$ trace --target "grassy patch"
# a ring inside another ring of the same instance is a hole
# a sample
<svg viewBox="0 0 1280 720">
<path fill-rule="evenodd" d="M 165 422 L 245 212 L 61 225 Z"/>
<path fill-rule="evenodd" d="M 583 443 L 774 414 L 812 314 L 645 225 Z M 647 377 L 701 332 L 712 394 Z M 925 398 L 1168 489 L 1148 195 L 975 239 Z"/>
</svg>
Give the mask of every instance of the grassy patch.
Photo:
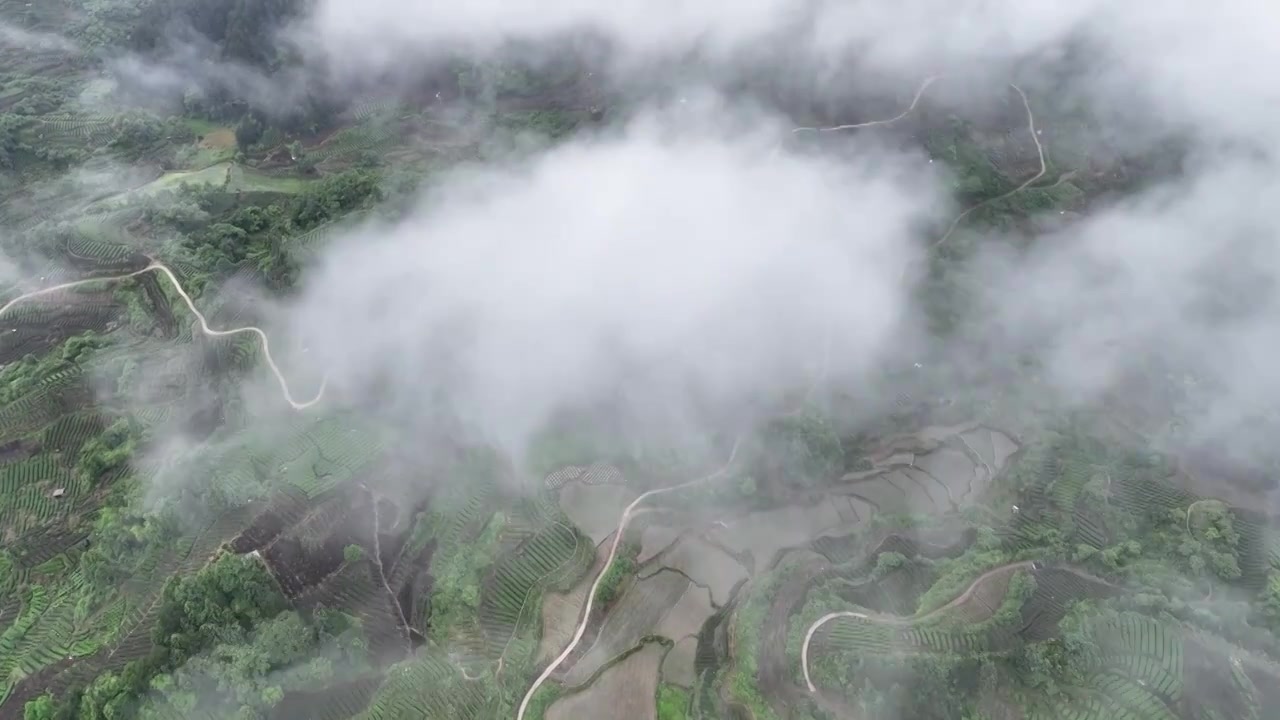
<svg viewBox="0 0 1280 720">
<path fill-rule="evenodd" d="M 559 685 L 543 684 L 532 697 L 526 710 L 525 717 L 529 720 L 542 720 L 550 706 L 564 694 Z"/>
<path fill-rule="evenodd" d="M 118 196 L 112 200 L 117 201 L 129 195 L 148 195 L 177 190 L 183 183 L 194 186 L 205 185 L 224 189 L 226 192 L 296 194 L 305 190 L 313 181 L 309 179 L 269 175 L 228 162 L 221 162 L 196 170 L 171 172 L 123 196 Z"/>
<path fill-rule="evenodd" d="M 737 652 L 730 674 L 724 679 L 733 700 L 749 708 L 755 720 L 777 720 L 777 716 L 761 694 L 756 682 L 760 641 L 764 623 L 772 597 L 782 585 L 787 573 L 795 569 L 793 565 L 783 565 L 773 572 L 759 578 L 733 619 L 732 631 L 735 635 Z"/>
<path fill-rule="evenodd" d="M 218 127 L 203 135 L 201 140 L 198 141 L 199 147 L 214 150 L 235 150 L 237 142 L 234 131 L 230 128 L 226 127 Z"/>
<path fill-rule="evenodd" d="M 441 642 L 448 642 L 451 635 L 477 613 L 480 603 L 480 582 L 483 571 L 493 563 L 498 553 L 499 536 L 506 523 L 506 515 L 496 512 L 491 517 L 482 534 L 473 542 L 443 546 L 437 550 L 431 566 L 432 574 L 437 578 L 430 621 L 431 634 Z"/>
<path fill-rule="evenodd" d="M 659 688 L 657 700 L 657 720 L 687 720 L 690 698 L 690 694 L 686 691 L 675 686 L 664 683 Z"/>
<path fill-rule="evenodd" d="M 625 580 L 635 573 L 637 566 L 635 560 L 641 550 L 637 545 L 627 544 L 620 548 L 618 554 L 605 572 L 604 578 L 600 582 L 596 594 L 596 601 L 602 605 L 606 605 L 612 602 L 618 596 L 618 592 Z"/>
<path fill-rule="evenodd" d="M 938 573 L 938 581 L 919 599 L 918 614 L 925 614 L 943 606 L 961 594 L 984 572 L 1008 563 L 1010 559 L 1009 555 L 1001 550 L 973 547 L 957 558 L 940 561 L 936 566 Z"/>
</svg>

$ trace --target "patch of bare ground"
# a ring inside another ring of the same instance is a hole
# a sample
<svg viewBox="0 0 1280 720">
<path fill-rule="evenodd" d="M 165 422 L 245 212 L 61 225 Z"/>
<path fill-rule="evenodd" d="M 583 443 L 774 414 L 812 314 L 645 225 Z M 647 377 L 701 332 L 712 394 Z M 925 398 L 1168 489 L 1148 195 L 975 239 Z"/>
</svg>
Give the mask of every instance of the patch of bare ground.
<svg viewBox="0 0 1280 720">
<path fill-rule="evenodd" d="M 992 462 L 993 467 L 1000 471 L 1007 463 L 1009 459 L 1019 448 L 1018 444 L 1009 436 L 1001 431 L 990 431 L 993 444 L 994 459 Z"/>
<path fill-rule="evenodd" d="M 661 666 L 662 681 L 686 688 L 692 687 L 696 680 L 695 662 L 697 643 L 696 637 L 688 637 L 678 641 L 666 655 Z"/>
<path fill-rule="evenodd" d="M 656 643 L 650 643 L 610 668 L 586 689 L 558 700 L 547 709 L 546 720 L 589 720 L 609 718 L 624 718 L 628 720 L 653 720 L 656 715 L 655 699 L 659 671 L 664 649 Z"/>
<path fill-rule="evenodd" d="M 833 496 L 830 500 L 846 525 L 851 525 L 869 521 L 875 512 L 875 508 L 865 501 L 855 497 L 847 496 Z"/>
<path fill-rule="evenodd" d="M 230 128 L 218 128 L 204 135 L 199 144 L 200 147 L 210 149 L 226 149 L 233 148 L 237 145 L 234 130 Z"/>
<path fill-rule="evenodd" d="M 722 606 L 728 602 L 734 586 L 747 577 L 747 572 L 737 560 L 700 537 L 692 535 L 686 535 L 662 555 L 660 562 L 663 566 L 678 570 L 697 583 L 710 589 L 711 600 L 718 606 Z"/>
<path fill-rule="evenodd" d="M 565 483 L 560 491 L 559 500 L 561 507 L 571 521 L 598 545 L 615 531 L 618 518 L 626 507 L 639 493 L 623 485 L 609 483 L 597 484 L 586 484 L 587 475 L 577 480 Z"/>
<path fill-rule="evenodd" d="M 686 591 L 676 603 L 664 616 L 655 630 L 656 634 L 672 640 L 676 640 L 695 635 L 707 620 L 714 614 L 710 594 L 705 588 L 690 584 Z"/>
<path fill-rule="evenodd" d="M 0 443 L 0 462 L 16 462 L 33 456 L 41 450 L 41 443 L 33 439 L 27 438 L 25 439 L 17 439 L 2 443 Z"/>
<path fill-rule="evenodd" d="M 872 506 L 880 513 L 889 514 L 904 513 L 910 511 L 910 504 L 906 495 L 902 490 L 888 480 L 883 473 L 875 476 L 863 479 L 847 486 L 847 490 Z"/>
<path fill-rule="evenodd" d="M 564 676 L 563 683 L 570 687 L 582 685 L 611 660 L 639 645 L 644 637 L 653 634 L 691 585 L 690 581 L 679 573 L 667 570 L 633 583 L 610 610 L 591 643 L 577 658 Z"/>
<path fill-rule="evenodd" d="M 541 665 L 546 663 L 571 640 L 594 578 L 600 573 L 608 554 L 607 545 L 597 546 L 596 559 L 591 568 L 572 589 L 564 593 L 552 592 L 545 594 L 542 605 L 542 630 L 537 653 L 537 663 Z"/>
<path fill-rule="evenodd" d="M 1022 567 L 1006 567 L 984 578 L 982 582 L 974 584 L 969 595 L 962 595 L 962 601 L 952 606 L 945 614 L 945 621 L 966 624 L 983 622 L 991 618 L 998 610 L 1007 592 L 1011 579 Z"/>
<path fill-rule="evenodd" d="M 911 468 L 897 470 L 893 470 L 885 475 L 885 479 L 903 492 L 907 498 L 908 506 L 913 513 L 926 514 L 934 514 L 940 512 L 945 512 L 948 508 L 945 488 L 939 486 L 935 483 L 929 482 L 928 478 L 918 473 L 911 473 Z M 931 493 L 929 485 L 933 485 L 932 489 L 939 497 L 936 501 Z"/>
<path fill-rule="evenodd" d="M 667 525 L 655 524 L 650 524 L 642 530 L 640 543 L 641 547 L 637 560 L 638 564 L 643 564 L 669 548 L 680 537 L 681 529 Z"/>
<path fill-rule="evenodd" d="M 837 505 L 830 497 L 810 506 L 790 506 L 778 509 L 751 513 L 723 526 L 712 529 L 708 536 L 715 542 L 737 553 L 749 552 L 753 562 L 752 572 L 761 572 L 771 566 L 781 550 L 803 545 L 824 534 L 842 527 L 846 524 Z"/>
<path fill-rule="evenodd" d="M 979 477 L 985 474 L 985 470 L 977 465 L 963 450 L 952 448 L 944 448 L 916 458 L 915 467 L 925 473 L 947 491 L 957 504 L 964 504 L 969 501 L 976 495 L 975 490 L 984 486 Z"/>
</svg>

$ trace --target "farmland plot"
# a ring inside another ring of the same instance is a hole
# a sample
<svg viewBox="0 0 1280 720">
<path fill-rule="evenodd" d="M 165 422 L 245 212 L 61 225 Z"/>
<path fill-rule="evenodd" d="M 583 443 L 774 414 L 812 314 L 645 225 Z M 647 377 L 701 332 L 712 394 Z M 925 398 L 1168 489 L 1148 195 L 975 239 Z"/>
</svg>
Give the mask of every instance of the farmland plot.
<svg viewBox="0 0 1280 720">
<path fill-rule="evenodd" d="M 662 571 L 631 586 L 608 615 L 591 645 L 577 660 L 565 675 L 564 682 L 567 686 L 579 686 L 586 682 L 612 659 L 639 645 L 643 638 L 654 633 L 691 585 L 688 579 L 676 572 Z"/>
<path fill-rule="evenodd" d="M 609 484 L 586 484 L 582 479 L 566 483 L 560 490 L 560 505 L 570 520 L 598 545 L 616 529 L 618 519 L 624 508 L 638 495 L 635 491 L 623 485 Z"/>
<path fill-rule="evenodd" d="M 727 603 L 734 587 L 748 576 L 746 571 L 738 561 L 698 536 L 686 535 L 661 556 L 660 562 L 663 566 L 678 570 L 696 582 L 709 588 L 711 593 L 711 599 L 718 607 Z"/>
<path fill-rule="evenodd" d="M 546 720 L 581 720 L 599 718 L 625 718 L 629 720 L 653 720 L 656 714 L 655 701 L 659 668 L 663 655 L 663 648 L 655 643 L 651 643 L 612 667 L 586 689 L 557 701 L 547 711 Z"/>
<path fill-rule="evenodd" d="M 591 568 L 570 591 L 564 593 L 556 592 L 549 593 L 542 599 L 542 631 L 537 653 L 537 662 L 540 664 L 548 661 L 569 643 L 573 635 L 588 593 L 595 578 L 603 570 L 607 552 L 606 547 L 599 547 L 597 551 L 596 559 Z"/>
<path fill-rule="evenodd" d="M 825 499 L 817 504 L 805 507 L 793 506 L 772 510 L 752 513 L 731 523 L 726 527 L 718 527 L 710 533 L 712 539 L 737 552 L 750 552 L 755 572 L 760 572 L 770 566 L 777 555 L 783 549 L 802 545 L 827 532 L 841 527 L 844 523 L 838 508 L 830 499 Z"/>
<path fill-rule="evenodd" d="M 695 660 L 697 645 L 697 637 L 691 637 L 678 641 L 664 658 L 661 670 L 662 681 L 683 687 L 692 687 L 696 680 L 695 667 Z"/>
</svg>

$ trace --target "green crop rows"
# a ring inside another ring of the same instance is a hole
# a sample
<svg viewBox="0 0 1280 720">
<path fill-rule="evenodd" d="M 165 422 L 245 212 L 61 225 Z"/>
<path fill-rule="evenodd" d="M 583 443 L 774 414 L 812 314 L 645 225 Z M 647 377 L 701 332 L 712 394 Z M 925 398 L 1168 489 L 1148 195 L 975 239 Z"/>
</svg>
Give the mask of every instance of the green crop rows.
<svg viewBox="0 0 1280 720">
<path fill-rule="evenodd" d="M 395 127 L 385 122 L 369 122 L 362 126 L 343 130 L 323 144 L 309 151 L 309 156 L 318 161 L 346 158 L 356 153 L 380 150 L 396 141 L 398 134 Z"/>
<path fill-rule="evenodd" d="M 553 509 L 544 503 L 531 503 L 526 511 L 530 518 L 527 524 L 515 523 L 509 531 L 504 531 L 504 541 L 515 545 L 500 557 L 483 586 L 479 614 L 480 623 L 486 642 L 486 656 L 495 657 L 502 655 L 510 641 L 535 617 L 536 599 L 545 590 L 573 580 L 585 570 L 594 556 L 594 545 Z"/>
<path fill-rule="evenodd" d="M 493 697 L 491 685 L 482 682 L 465 680 L 453 663 L 433 652 L 426 652 L 391 669 L 386 682 L 378 692 L 367 710 L 358 716 L 358 720 L 399 720 L 403 718 L 419 718 L 423 720 L 464 720 L 485 717 L 485 706 Z"/>
</svg>

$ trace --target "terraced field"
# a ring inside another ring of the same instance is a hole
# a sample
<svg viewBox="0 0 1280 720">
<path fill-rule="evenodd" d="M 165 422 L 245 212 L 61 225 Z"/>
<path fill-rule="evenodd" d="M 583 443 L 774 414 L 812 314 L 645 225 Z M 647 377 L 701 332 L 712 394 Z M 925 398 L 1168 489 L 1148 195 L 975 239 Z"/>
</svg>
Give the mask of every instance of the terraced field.
<svg viewBox="0 0 1280 720">
<path fill-rule="evenodd" d="M 675 570 L 694 580 L 708 589 L 712 600 L 717 606 L 726 606 L 738 584 L 747 578 L 747 572 L 738 561 L 706 540 L 694 535 L 682 538 L 658 557 L 654 564 Z M 642 571 L 640 576 L 644 577 L 646 573 Z"/>
<path fill-rule="evenodd" d="M 675 572 L 663 571 L 647 579 L 637 581 L 619 600 L 609 613 L 591 641 L 585 645 L 578 658 L 574 659 L 563 677 L 563 683 L 570 687 L 578 687 L 587 682 L 613 659 L 639 645 L 645 637 L 655 634 L 665 624 L 680 630 L 680 638 L 688 634 L 688 621 L 681 616 L 687 614 L 677 605 L 693 586 L 687 578 Z M 692 624 L 695 630 L 701 622 Z M 710 615 L 709 605 L 706 614 Z"/>
<path fill-rule="evenodd" d="M 708 407 L 691 391 L 687 447 L 654 449 L 603 422 L 581 431 L 551 423 L 552 446 L 518 453 L 461 420 L 467 409 L 427 403 L 416 418 L 383 414 L 395 382 L 355 398 L 342 383 L 304 403 L 289 395 L 302 350 L 276 364 L 247 284 L 288 305 L 307 266 L 356 226 L 376 235 L 411 208 L 447 162 L 503 155 L 512 139 L 545 142 L 606 115 L 600 82 L 550 59 L 536 72 L 504 60 L 456 61 L 414 90 L 435 107 L 379 94 L 286 126 L 230 97 L 215 121 L 192 92 L 176 124 L 142 112 L 121 118 L 85 108 L 117 107 L 98 54 L 58 40 L 64 32 L 111 33 L 114 4 L 0 0 L 0 23 L 39 35 L 44 48 L 3 50 L 5 222 L 18 239 L 22 281 L 0 291 L 0 717 L 364 719 L 616 718 L 912 718 L 1265 720 L 1280 701 L 1272 591 L 1280 571 L 1280 541 L 1261 512 L 1206 502 L 1164 457 L 1092 434 L 1091 406 L 1045 414 L 1042 379 L 937 393 L 933 369 L 899 356 L 884 361 L 921 371 L 883 383 L 890 394 L 916 387 L 881 419 L 827 348 L 803 364 L 818 369 L 803 388 L 752 388 L 751 410 Z M 978 127 L 929 102 L 943 79 L 928 77 L 898 116 L 798 131 L 827 140 L 857 128 L 919 140 L 955 183 L 964 207 L 933 241 L 940 266 L 977 252 L 967 221 L 980 220 L 1017 239 L 1051 206 L 1080 205 L 1082 168 L 1057 167 L 1072 150 L 1046 150 L 1029 95 L 1016 85 L 996 127 Z M 65 171 L 108 171 L 143 157 L 112 183 L 60 182 Z M 814 96 L 785 114 L 818 115 L 840 109 Z M 451 115 L 467 87 L 484 89 L 476 110 Z M 1029 359 L 991 358 L 994 376 Z M 286 396 L 260 394 L 269 370 Z M 773 408 L 772 395 L 804 398 L 798 407 Z M 271 634 L 276 618 L 297 622 L 287 637 Z M 45 695 L 91 709 L 47 709 Z M 716 454 L 715 472 L 687 474 Z"/>
<path fill-rule="evenodd" d="M 546 717 L 550 720 L 573 720 L 590 717 L 622 717 L 642 719 L 656 717 L 654 701 L 657 690 L 657 678 L 664 651 L 660 645 L 649 643 L 609 669 L 587 689 L 559 700 L 548 709 Z"/>
</svg>

